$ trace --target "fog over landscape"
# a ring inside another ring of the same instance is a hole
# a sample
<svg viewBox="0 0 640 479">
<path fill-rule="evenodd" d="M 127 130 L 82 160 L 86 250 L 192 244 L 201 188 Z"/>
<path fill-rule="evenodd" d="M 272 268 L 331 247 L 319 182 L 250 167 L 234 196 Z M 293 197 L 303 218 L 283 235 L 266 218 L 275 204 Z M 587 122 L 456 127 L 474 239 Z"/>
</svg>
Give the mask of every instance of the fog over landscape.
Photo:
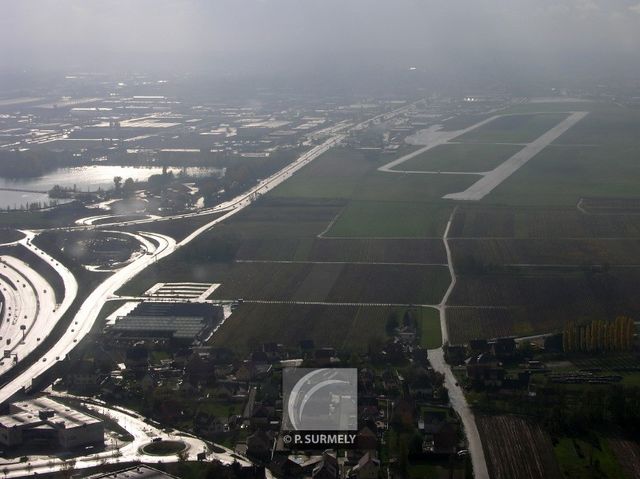
<svg viewBox="0 0 640 479">
<path fill-rule="evenodd" d="M 432 71 L 444 68 L 453 71 L 462 71 L 485 64 L 510 70 L 523 67 L 583 71 L 603 74 L 602 68 L 623 71 L 638 69 L 637 48 L 640 37 L 640 3 L 634 0 L 474 0 L 445 2 L 432 0 L 322 0 L 182 0 L 115 0 L 106 2 L 94 0 L 29 0 L 2 2 L 0 21 L 0 41 L 12 49 L 3 49 L 0 64 L 6 67 L 18 66 L 69 68 L 149 67 L 168 69 L 175 65 L 197 70 L 216 70 L 229 66 L 252 73 L 266 69 L 287 71 L 316 68 L 320 65 L 351 64 L 366 66 L 404 65 Z"/>
</svg>

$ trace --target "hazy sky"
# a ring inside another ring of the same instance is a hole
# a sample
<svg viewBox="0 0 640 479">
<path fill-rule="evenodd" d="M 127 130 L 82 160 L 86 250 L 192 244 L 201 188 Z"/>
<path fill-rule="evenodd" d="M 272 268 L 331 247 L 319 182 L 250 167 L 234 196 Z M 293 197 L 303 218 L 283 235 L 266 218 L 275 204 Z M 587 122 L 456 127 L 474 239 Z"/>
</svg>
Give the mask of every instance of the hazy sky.
<svg viewBox="0 0 640 479">
<path fill-rule="evenodd" d="M 611 61 L 636 57 L 640 41 L 640 0 L 0 0 L 0 66 L 15 66 L 33 63 L 43 65 L 95 65 L 101 61 L 134 64 L 138 61 L 170 62 L 187 59 L 196 64 L 220 57 L 257 56 L 277 64 L 293 65 L 297 62 L 343 60 L 355 61 L 359 58 L 382 62 L 399 60 L 420 65 L 491 61 L 502 58 L 552 65 L 568 61 Z"/>
</svg>

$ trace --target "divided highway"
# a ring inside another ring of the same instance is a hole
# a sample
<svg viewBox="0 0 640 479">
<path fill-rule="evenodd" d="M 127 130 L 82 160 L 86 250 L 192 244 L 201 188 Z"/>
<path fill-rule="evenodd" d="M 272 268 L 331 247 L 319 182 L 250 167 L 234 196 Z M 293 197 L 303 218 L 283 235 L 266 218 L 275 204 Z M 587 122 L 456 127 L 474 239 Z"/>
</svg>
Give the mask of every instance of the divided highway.
<svg viewBox="0 0 640 479">
<path fill-rule="evenodd" d="M 0 327 L 0 345 L 4 358 L 0 359 L 0 373 L 4 373 L 29 354 L 45 339 L 75 299 L 78 287 L 76 280 L 69 270 L 43 251 L 31 244 L 33 233 L 26 232 L 26 237 L 17 243 L 30 250 L 44 262 L 50 263 L 64 281 L 64 297 L 61 303 L 57 304 L 53 288 L 47 280 L 22 260 L 7 255 L 0 257 L 0 282 L 6 302 L 5 310 Z"/>
</svg>

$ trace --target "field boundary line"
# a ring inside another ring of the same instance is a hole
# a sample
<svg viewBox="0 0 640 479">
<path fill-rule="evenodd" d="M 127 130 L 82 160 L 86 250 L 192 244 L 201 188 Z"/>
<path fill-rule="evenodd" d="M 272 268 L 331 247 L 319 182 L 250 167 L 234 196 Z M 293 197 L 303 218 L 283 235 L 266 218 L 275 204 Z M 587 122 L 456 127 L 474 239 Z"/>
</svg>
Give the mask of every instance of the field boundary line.
<svg viewBox="0 0 640 479">
<path fill-rule="evenodd" d="M 403 262 L 378 262 L 356 261 L 314 261 L 292 260 L 260 260 L 245 259 L 241 260 L 235 260 L 236 263 L 255 263 L 262 264 L 260 263 L 269 264 L 269 263 L 276 264 L 313 264 L 324 265 L 322 264 L 331 265 L 347 265 L 351 264 L 358 265 L 379 265 L 402 266 L 420 266 L 447 267 L 448 263 L 425 263 Z"/>
<path fill-rule="evenodd" d="M 312 301 L 282 300 L 271 300 L 249 299 L 243 299 L 243 303 L 260 304 L 272 304 L 295 305 L 327 306 L 350 307 L 424 307 L 437 308 L 437 305 L 427 304 L 405 303 L 384 303 L 350 302 L 334 302 Z M 229 301 L 231 300 L 220 300 L 219 301 Z"/>
</svg>

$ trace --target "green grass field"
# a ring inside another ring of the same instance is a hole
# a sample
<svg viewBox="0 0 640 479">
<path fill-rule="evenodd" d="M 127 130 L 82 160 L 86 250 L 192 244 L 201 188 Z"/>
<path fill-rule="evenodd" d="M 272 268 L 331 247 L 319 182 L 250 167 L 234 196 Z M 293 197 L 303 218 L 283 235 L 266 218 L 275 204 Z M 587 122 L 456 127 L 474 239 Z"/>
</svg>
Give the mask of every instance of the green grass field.
<svg viewBox="0 0 640 479">
<path fill-rule="evenodd" d="M 519 205 L 576 205 L 581 197 L 640 197 L 637 180 L 640 174 L 640 140 L 636 145 L 624 146 L 596 145 L 562 147 L 553 145 L 548 147 L 526 164 L 510 178 L 499 186 L 482 201 L 492 203 Z"/>
<path fill-rule="evenodd" d="M 561 113 L 542 113 L 540 114 L 513 114 L 497 118 L 492 121 L 457 138 L 456 141 L 469 142 L 494 143 L 528 143 L 534 140 L 566 118 L 569 115 Z"/>
<path fill-rule="evenodd" d="M 419 155 L 399 165 L 395 169 L 399 171 L 441 171 L 464 172 L 480 172 L 492 170 L 519 151 L 521 147 L 513 145 L 490 144 L 451 143 L 438 146 Z"/>
<path fill-rule="evenodd" d="M 356 150 L 344 148 L 333 148 L 299 172 L 292 178 L 277 187 L 270 195 L 271 197 L 300 198 L 348 198 L 352 197 L 356 189 L 364 176 L 379 166 L 377 161 L 367 158 L 365 154 Z"/>
<path fill-rule="evenodd" d="M 438 348 L 442 346 L 442 339 L 439 310 L 433 308 L 419 308 L 419 321 L 420 343 L 424 348 L 429 349 Z"/>
<path fill-rule="evenodd" d="M 598 436 L 595 441 L 588 441 L 581 439 L 564 437 L 560 439 L 554 447 L 554 453 L 564 477 L 568 479 L 576 479 L 588 477 L 597 477 L 611 479 L 625 477 L 607 440 Z"/>
<path fill-rule="evenodd" d="M 442 237 L 450 214 L 452 209 L 442 204 L 430 204 L 406 202 L 359 201 L 352 201 L 339 216 L 325 236 L 330 237 L 424 237 Z"/>
<path fill-rule="evenodd" d="M 565 111 L 571 109 L 589 111 L 588 115 L 535 157 L 486 197 L 482 202 L 516 205 L 540 205 L 549 206 L 560 205 L 575 206 L 581 197 L 640 197 L 636 179 L 640 176 L 640 139 L 637 134 L 637 126 L 640 121 L 640 111 L 607 104 L 584 103 L 564 106 Z M 541 105 L 527 105 L 539 111 L 557 111 L 559 105 Z"/>
</svg>

